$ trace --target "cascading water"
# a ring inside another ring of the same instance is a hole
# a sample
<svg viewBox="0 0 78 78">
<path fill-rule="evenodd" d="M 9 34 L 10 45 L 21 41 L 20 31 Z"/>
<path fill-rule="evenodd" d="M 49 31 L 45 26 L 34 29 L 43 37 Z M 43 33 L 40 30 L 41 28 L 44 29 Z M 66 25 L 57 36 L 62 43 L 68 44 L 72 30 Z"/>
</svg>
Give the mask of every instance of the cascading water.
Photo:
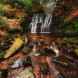
<svg viewBox="0 0 78 78">
<path fill-rule="evenodd" d="M 39 14 L 36 14 L 32 17 L 32 21 L 30 25 L 30 30 L 31 30 L 31 33 L 37 33 L 37 30 L 38 28 L 37 27 L 40 27 L 40 24 L 42 24 L 42 21 L 44 21 L 42 20 L 42 17 L 39 16 Z M 39 30 L 41 30 L 39 29 Z"/>
<path fill-rule="evenodd" d="M 50 33 L 50 28 L 52 20 L 52 16 L 51 15 L 47 15 L 45 18 L 44 22 L 41 27 L 41 31 L 42 29 L 41 33 Z"/>
<path fill-rule="evenodd" d="M 32 21 L 30 25 L 31 33 L 50 33 L 50 28 L 52 21 L 52 16 L 51 15 L 47 15 L 44 17 L 43 15 L 35 14 L 32 19 Z"/>
<path fill-rule="evenodd" d="M 45 15 L 43 14 L 34 14 L 32 18 L 31 24 L 30 25 L 30 29 L 31 33 L 51 33 L 51 28 L 50 30 L 52 22 L 53 17 L 52 19 L 53 16 L 52 15 L 55 8 L 58 0 L 47 0 L 49 1 L 45 0 L 47 1 L 41 0 L 40 0 L 40 4 L 44 7 L 42 8 L 46 8 L 44 9 Z"/>
</svg>

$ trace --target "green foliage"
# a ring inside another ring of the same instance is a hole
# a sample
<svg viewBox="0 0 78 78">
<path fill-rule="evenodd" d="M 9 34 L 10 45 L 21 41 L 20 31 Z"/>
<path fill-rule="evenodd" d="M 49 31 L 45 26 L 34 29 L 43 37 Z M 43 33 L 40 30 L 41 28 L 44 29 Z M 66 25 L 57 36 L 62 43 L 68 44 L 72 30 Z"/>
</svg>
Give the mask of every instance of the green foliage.
<svg viewBox="0 0 78 78">
<path fill-rule="evenodd" d="M 78 19 L 74 19 L 74 20 L 64 23 L 63 30 L 66 31 L 74 32 L 78 32 Z"/>
<path fill-rule="evenodd" d="M 32 8 L 32 0 L 19 0 L 23 5 L 24 3 L 25 8 L 30 11 Z"/>
<path fill-rule="evenodd" d="M 78 33 L 78 20 L 74 21 L 73 22 L 75 28 L 75 32 L 76 30 Z"/>
<path fill-rule="evenodd" d="M 0 0 L 0 4 L 5 2 L 4 1 L 4 0 Z"/>
<path fill-rule="evenodd" d="M 6 26 L 6 21 L 2 19 L 0 19 L 0 27 L 2 27 Z"/>
<path fill-rule="evenodd" d="M 32 0 L 20 0 L 26 5 L 32 6 Z"/>
<path fill-rule="evenodd" d="M 13 3 L 23 4 L 26 8 L 28 8 L 32 6 L 32 0 L 13 0 Z"/>
<path fill-rule="evenodd" d="M 5 53 L 4 52 L 0 52 L 0 58 L 3 58 Z"/>
<path fill-rule="evenodd" d="M 4 15 L 4 11 L 3 10 L 4 4 L 1 4 L 0 2 L 0 16 L 3 16 Z"/>
</svg>

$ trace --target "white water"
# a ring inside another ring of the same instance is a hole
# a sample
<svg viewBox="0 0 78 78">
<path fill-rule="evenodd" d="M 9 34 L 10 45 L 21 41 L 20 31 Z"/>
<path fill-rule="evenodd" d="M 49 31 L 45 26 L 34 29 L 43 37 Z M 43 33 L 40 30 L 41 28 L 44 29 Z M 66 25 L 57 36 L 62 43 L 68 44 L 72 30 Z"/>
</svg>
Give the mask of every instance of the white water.
<svg viewBox="0 0 78 78">
<path fill-rule="evenodd" d="M 32 21 L 30 25 L 31 33 L 37 33 L 37 28 L 38 26 L 36 25 L 40 24 L 41 25 L 40 28 L 40 32 L 38 33 L 50 33 L 50 28 L 52 21 L 52 15 L 51 15 L 53 12 L 56 6 L 56 4 L 58 0 L 40 0 L 40 4 L 43 5 L 43 8 L 46 8 L 44 9 L 46 16 L 44 20 L 44 16 L 39 14 L 35 14 L 32 19 Z M 44 5 L 45 5 L 46 6 L 44 6 Z M 50 15 L 50 13 L 51 13 L 51 14 Z"/>
<path fill-rule="evenodd" d="M 31 33 L 37 33 L 37 24 L 40 23 L 41 24 L 40 28 L 40 32 L 38 33 L 50 33 L 50 28 L 52 20 L 52 16 L 50 15 L 46 15 L 45 19 L 44 20 L 42 14 L 41 16 L 38 14 L 37 14 L 33 16 L 32 21 L 30 25 L 31 31 Z"/>
<path fill-rule="evenodd" d="M 50 33 L 50 28 L 52 20 L 52 16 L 51 15 L 47 15 L 45 18 L 44 22 L 41 27 L 41 33 Z"/>
</svg>

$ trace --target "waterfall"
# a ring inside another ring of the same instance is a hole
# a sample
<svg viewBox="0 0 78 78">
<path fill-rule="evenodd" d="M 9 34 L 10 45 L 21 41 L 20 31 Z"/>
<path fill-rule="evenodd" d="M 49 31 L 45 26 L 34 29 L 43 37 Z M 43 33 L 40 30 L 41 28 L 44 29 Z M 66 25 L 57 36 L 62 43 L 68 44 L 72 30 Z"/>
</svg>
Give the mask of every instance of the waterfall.
<svg viewBox="0 0 78 78">
<path fill-rule="evenodd" d="M 42 6 L 43 6 L 45 14 L 46 14 L 46 16 L 43 14 L 34 14 L 33 18 L 32 16 L 32 21 L 30 25 L 31 33 L 51 33 L 50 28 L 52 27 L 50 27 L 52 23 L 52 16 L 53 18 L 52 14 L 57 4 L 57 2 L 60 0 L 41 0 L 39 1 Z"/>
<path fill-rule="evenodd" d="M 50 15 L 46 15 L 45 17 L 42 15 L 36 14 L 32 17 L 32 21 L 30 25 L 31 33 L 50 33 L 50 28 L 52 21 L 52 16 Z"/>
<path fill-rule="evenodd" d="M 42 25 L 43 21 L 43 17 L 38 14 L 35 14 L 32 18 L 32 20 L 30 24 L 30 27 L 31 33 L 37 33 L 38 24 Z M 40 27 L 41 29 L 41 26 Z"/>
<path fill-rule="evenodd" d="M 41 33 L 50 33 L 50 28 L 52 20 L 52 16 L 51 15 L 47 15 L 45 18 L 44 22 L 41 27 Z"/>
</svg>

